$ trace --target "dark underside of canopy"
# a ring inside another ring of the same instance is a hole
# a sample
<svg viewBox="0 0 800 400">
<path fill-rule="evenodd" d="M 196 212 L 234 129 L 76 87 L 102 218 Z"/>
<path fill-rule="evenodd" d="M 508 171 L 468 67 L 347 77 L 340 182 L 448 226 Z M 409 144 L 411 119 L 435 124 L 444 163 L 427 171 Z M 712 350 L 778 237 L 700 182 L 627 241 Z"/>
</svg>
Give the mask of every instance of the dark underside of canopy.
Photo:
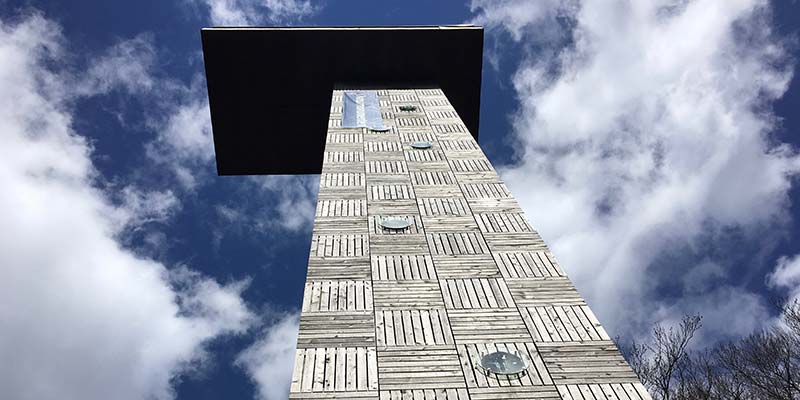
<svg viewBox="0 0 800 400">
<path fill-rule="evenodd" d="M 406 88 L 441 88 L 471 133 L 477 140 L 479 120 L 483 35 L 483 29 L 475 26 L 427 26 L 421 27 L 280 28 L 206 28 L 201 31 L 218 173 L 222 175 L 288 174 L 317 174 L 321 171 L 332 93 L 333 89 Z"/>
</svg>

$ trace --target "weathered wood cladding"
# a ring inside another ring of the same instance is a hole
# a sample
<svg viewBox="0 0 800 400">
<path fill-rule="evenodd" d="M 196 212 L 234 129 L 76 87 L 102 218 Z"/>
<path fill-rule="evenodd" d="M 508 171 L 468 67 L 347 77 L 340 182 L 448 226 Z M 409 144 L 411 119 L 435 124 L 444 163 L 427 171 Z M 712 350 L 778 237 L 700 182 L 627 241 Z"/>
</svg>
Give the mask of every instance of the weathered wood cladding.
<svg viewBox="0 0 800 400">
<path fill-rule="evenodd" d="M 479 400 L 502 399 L 646 400 L 650 398 L 588 306 L 580 296 L 440 90 L 378 90 L 381 113 L 388 132 L 378 132 L 363 128 L 342 128 L 342 92 L 334 91 L 306 283 L 290 399 L 418 399 Z M 524 376 L 513 378 L 490 377 L 475 367 L 481 355 L 498 349 L 524 354 L 531 364 Z M 386 217 L 406 219 L 412 226 L 399 232 L 384 229 L 379 223 Z M 413 149 L 411 142 L 431 141 L 431 149 Z"/>
</svg>

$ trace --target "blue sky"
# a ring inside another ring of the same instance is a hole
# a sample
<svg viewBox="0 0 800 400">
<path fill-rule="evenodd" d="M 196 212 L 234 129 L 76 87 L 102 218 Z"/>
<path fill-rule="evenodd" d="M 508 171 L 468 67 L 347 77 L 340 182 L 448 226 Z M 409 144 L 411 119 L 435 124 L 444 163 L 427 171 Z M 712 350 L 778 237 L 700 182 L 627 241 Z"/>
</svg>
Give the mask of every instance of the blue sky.
<svg viewBox="0 0 800 400">
<path fill-rule="evenodd" d="M 567 1 L 377 2 L 373 1 L 307 2 L 287 0 L 71 1 L 0 1 L 0 184 L 0 226 L 5 227 L 0 249 L 0 359 L 0 386 L 4 399 L 77 398 L 283 398 L 292 356 L 315 203 L 316 177 L 216 177 L 199 36 L 200 27 L 218 25 L 364 25 L 478 23 L 487 27 L 479 141 L 563 266 L 612 334 L 641 339 L 654 322 L 671 323 L 685 313 L 702 313 L 706 322 L 697 344 L 711 343 L 775 323 L 775 302 L 800 297 L 800 192 L 797 175 L 800 170 L 800 87 L 796 79 L 800 6 L 796 1 L 730 0 Z"/>
</svg>

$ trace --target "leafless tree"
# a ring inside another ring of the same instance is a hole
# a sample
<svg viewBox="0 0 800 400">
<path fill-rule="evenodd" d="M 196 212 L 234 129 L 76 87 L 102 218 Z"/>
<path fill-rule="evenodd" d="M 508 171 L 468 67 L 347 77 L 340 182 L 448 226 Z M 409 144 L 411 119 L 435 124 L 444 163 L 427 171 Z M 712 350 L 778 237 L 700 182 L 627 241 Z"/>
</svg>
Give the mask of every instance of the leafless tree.
<svg viewBox="0 0 800 400">
<path fill-rule="evenodd" d="M 703 351 L 689 351 L 688 347 L 694 335 L 701 326 L 701 318 L 697 316 L 686 316 L 677 327 L 666 329 L 659 325 L 654 328 L 652 341 L 645 344 L 635 343 L 621 346 L 634 370 L 656 400 L 748 400 L 753 399 L 800 400 L 800 302 L 795 301 L 783 306 L 780 325 L 751 334 L 738 340 L 724 342 Z"/>
<path fill-rule="evenodd" d="M 686 369 L 684 365 L 689 356 L 685 350 L 695 333 L 702 325 L 700 316 L 685 316 L 678 326 L 665 329 L 660 323 L 653 328 L 653 340 L 649 343 L 642 343 L 632 342 L 629 346 L 625 346 L 631 365 L 644 384 L 657 400 L 668 400 L 676 398 L 674 385 L 683 382 L 680 378 L 680 372 Z"/>
</svg>

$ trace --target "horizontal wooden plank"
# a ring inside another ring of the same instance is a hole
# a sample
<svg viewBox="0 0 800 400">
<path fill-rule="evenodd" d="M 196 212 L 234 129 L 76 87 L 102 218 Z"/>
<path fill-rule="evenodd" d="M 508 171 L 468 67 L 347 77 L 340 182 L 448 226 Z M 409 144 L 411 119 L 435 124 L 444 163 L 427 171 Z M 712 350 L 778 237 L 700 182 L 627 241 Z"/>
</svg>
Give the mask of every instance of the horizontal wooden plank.
<svg viewBox="0 0 800 400">
<path fill-rule="evenodd" d="M 515 300 L 518 306 L 544 306 L 567 305 L 577 305 L 581 306 L 586 305 L 585 302 L 569 280 L 563 277 L 553 277 L 549 278 L 511 279 L 506 279 L 505 281 Z"/>
<path fill-rule="evenodd" d="M 334 280 L 343 279 L 362 280 L 371 278 L 369 257 L 354 257 L 326 258 L 310 257 L 307 273 L 307 280 Z"/>
<path fill-rule="evenodd" d="M 444 308 L 444 305 L 438 282 L 434 281 L 405 280 L 401 281 L 373 281 L 374 306 L 376 310 L 387 309 L 421 309 Z"/>
<path fill-rule="evenodd" d="M 433 256 L 433 260 L 437 273 L 440 278 L 467 278 L 496 277 L 500 277 L 500 271 L 490 254 L 476 254 L 474 255 L 437 255 Z"/>
<path fill-rule="evenodd" d="M 537 344 L 541 356 L 556 385 L 563 385 L 599 383 L 637 383 L 638 379 L 612 341 L 601 341 L 599 342 L 574 342 L 564 343 L 554 342 Z"/>
<path fill-rule="evenodd" d="M 378 351 L 378 365 L 380 380 L 380 386 L 382 390 L 390 390 L 466 388 L 456 349 L 451 346 L 441 347 L 427 346 L 422 348 L 398 347 L 380 347 Z"/>
<path fill-rule="evenodd" d="M 298 333 L 298 348 L 325 347 L 375 346 L 374 313 L 371 311 L 352 312 L 338 311 L 336 312 L 324 312 L 313 313 L 309 312 L 301 314 L 299 335 Z"/>
<path fill-rule="evenodd" d="M 522 319 L 517 308 L 494 308 L 490 309 L 452 309 L 447 312 L 454 337 L 459 344 L 471 343 L 520 342 L 531 342 L 532 339 L 525 324 Z"/>
</svg>

